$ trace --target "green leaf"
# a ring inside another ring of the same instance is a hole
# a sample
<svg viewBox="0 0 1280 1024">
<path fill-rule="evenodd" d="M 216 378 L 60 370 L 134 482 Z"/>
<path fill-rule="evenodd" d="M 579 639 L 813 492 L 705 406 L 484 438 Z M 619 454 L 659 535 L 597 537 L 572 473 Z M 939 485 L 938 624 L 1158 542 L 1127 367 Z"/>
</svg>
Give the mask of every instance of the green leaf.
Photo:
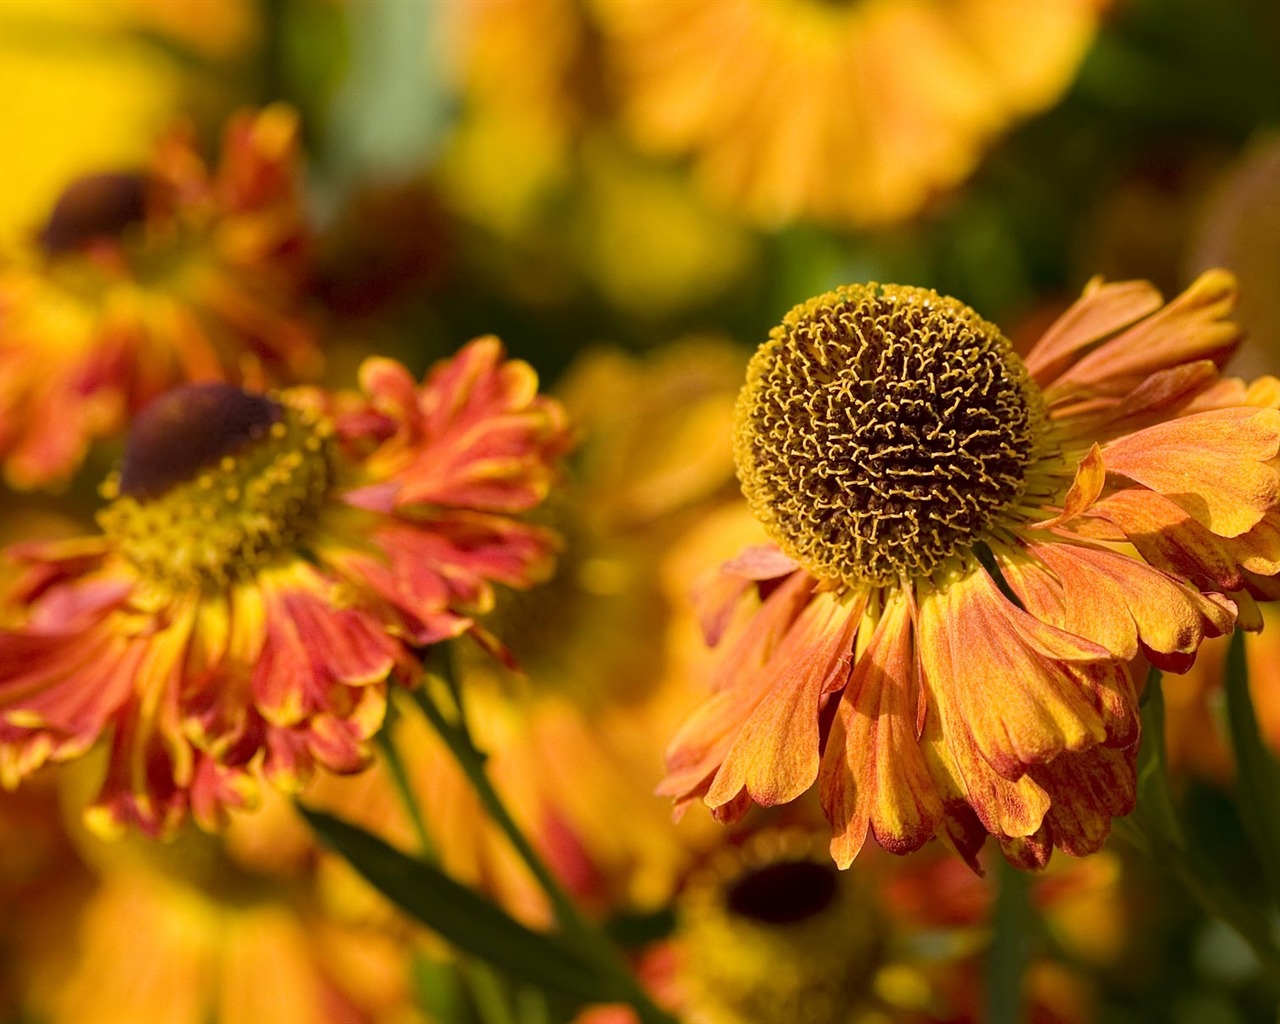
<svg viewBox="0 0 1280 1024">
<path fill-rule="evenodd" d="M 1275 854 L 1280 848 L 1280 764 L 1262 741 L 1249 689 L 1243 634 L 1238 631 L 1232 636 L 1227 659 L 1225 688 L 1228 726 L 1237 764 L 1235 796 L 1243 822 L 1252 842 L 1273 902 L 1280 900 L 1280 862 Z"/>
<path fill-rule="evenodd" d="M 327 845 L 348 860 L 366 879 L 395 904 L 461 950 L 485 960 L 517 981 L 586 1001 L 612 1002 L 621 998 L 616 986 L 552 936 L 535 933 L 506 915 L 501 909 L 429 864 L 406 855 L 354 825 L 324 813 L 300 807 L 300 811 Z"/>
</svg>

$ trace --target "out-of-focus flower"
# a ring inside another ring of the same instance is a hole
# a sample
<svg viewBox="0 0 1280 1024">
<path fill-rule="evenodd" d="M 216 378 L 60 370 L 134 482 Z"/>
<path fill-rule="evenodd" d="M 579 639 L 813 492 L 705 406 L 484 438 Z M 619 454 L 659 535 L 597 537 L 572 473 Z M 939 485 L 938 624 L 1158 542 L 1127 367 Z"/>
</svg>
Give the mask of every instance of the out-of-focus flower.
<svg viewBox="0 0 1280 1024">
<path fill-rule="evenodd" d="M 63 816 L 76 814 L 97 769 L 83 762 L 58 775 L 59 787 L 32 785 L 0 802 L 0 827 L 21 828 L 22 841 L 6 841 L 0 864 L 0 904 L 7 909 L 0 936 L 17 939 L 10 962 L 21 968 L 0 1008 L 6 1019 L 71 1024 L 97 1020 L 164 1021 L 173 1024 L 244 1024 L 290 1020 L 330 1024 L 410 1023 L 421 1019 L 414 1013 L 408 980 L 409 936 L 403 925 L 371 914 L 359 898 L 349 899 L 318 883 L 333 858 L 314 849 L 303 831 L 299 845 L 292 810 L 282 798 L 261 814 L 239 818 L 229 833 L 216 837 L 185 828 L 164 845 L 138 837 L 106 844 Z"/>
<path fill-rule="evenodd" d="M 1238 367 L 1256 371 L 1275 366 L 1280 353 L 1280 298 L 1274 283 L 1280 273 L 1280 139 L 1264 137 L 1256 141 L 1222 177 L 1203 206 L 1188 261 L 1193 272 L 1215 265 L 1229 268 L 1241 281 L 1241 301 L 1237 317 L 1246 334 Z"/>
<path fill-rule="evenodd" d="M 526 363 L 506 360 L 499 341 L 484 337 L 434 369 L 421 386 L 398 363 L 370 358 L 361 371 L 361 393 L 332 395 L 310 388 L 256 396 L 224 383 L 176 388 L 148 407 L 135 422 L 98 536 L 11 551 L 28 566 L 16 597 L 27 610 L 23 626 L 0 633 L 0 780 L 9 788 L 45 761 L 74 759 L 109 732 L 113 748 L 106 782 L 89 816 L 92 828 L 109 833 L 132 821 L 149 833 L 167 833 L 191 811 L 206 828 L 218 825 L 227 808 L 252 803 L 259 771 L 280 788 L 297 788 L 317 764 L 338 772 L 358 771 L 368 760 L 367 742 L 382 723 L 388 677 L 413 675 L 415 649 L 477 629 L 472 618 L 493 604 L 492 583 L 527 586 L 549 569 L 554 536 L 517 518 L 546 495 L 567 440 L 562 408 L 537 392 L 537 377 Z"/>
<path fill-rule="evenodd" d="M 683 565 L 712 569 L 728 554 L 702 542 L 702 524 L 728 505 L 738 507 L 728 432 L 743 354 L 726 342 L 700 337 L 655 350 L 641 359 L 610 349 L 586 353 L 558 389 L 580 437 L 569 480 L 542 513 L 567 540 L 554 576 L 534 592 L 504 594 L 487 624 L 511 650 L 522 672 L 503 671 L 491 658 L 465 658 L 460 666 L 469 721 L 492 779 L 520 825 L 567 888 L 590 912 L 649 911 L 664 906 L 691 861 L 716 840 L 720 829 L 694 817 L 673 829 L 667 807 L 651 793 L 662 775 L 661 750 L 672 729 L 697 697 L 688 663 L 706 655 L 686 592 L 688 578 L 665 567 L 674 546 Z M 399 717 L 391 734 L 407 770 L 442 862 L 452 875 L 488 892 L 530 925 L 550 923 L 544 899 L 441 745 L 411 713 Z M 320 777 L 306 800 L 376 829 L 408 849 L 417 841 L 386 772 L 380 768 L 353 778 Z"/>
<path fill-rule="evenodd" d="M 655 320 L 718 298 L 744 279 L 755 251 L 747 230 L 732 215 L 707 203 L 678 170 L 635 154 L 613 132 L 600 77 L 597 34 L 581 4 L 557 0 L 534 4 L 496 0 L 461 5 L 461 117 L 436 170 L 445 201 L 468 222 L 481 226 L 507 243 L 501 255 L 508 259 L 522 247 L 530 251 L 513 286 L 524 276 L 545 276 L 545 251 L 553 252 L 577 285 L 585 286 L 630 315 Z M 547 288 L 541 284 L 524 286 L 544 298 Z"/>
<path fill-rule="evenodd" d="M 904 862 L 872 858 L 859 872 L 839 873 L 811 832 L 768 829 L 726 844 L 688 878 L 676 903 L 677 923 L 672 937 L 643 951 L 637 970 L 656 998 L 691 1024 L 874 1024 L 982 1020 L 981 956 L 986 945 L 991 886 L 951 860 L 923 854 Z M 1093 921 L 1109 928 L 1124 917 L 1118 898 L 1118 863 L 1103 857 L 1098 864 L 1073 864 L 1052 872 L 1036 885 L 1034 897 L 1049 927 L 1074 899 L 1099 909 Z M 1091 993 L 1087 979 L 1045 956 L 1036 956 L 1026 979 L 1031 1021 L 1087 1022 Z M 635 1016 L 624 1008 L 596 1008 L 580 1016 L 578 1024 L 631 1024 Z"/>
<path fill-rule="evenodd" d="M 67 180 L 108 167 L 134 166 L 144 162 L 157 132 L 180 111 L 198 107 L 212 113 L 233 102 L 231 64 L 256 44 L 258 11 L 249 0 L 222 0 L 176 5 L 163 0 L 9 0 L 0 7 L 0 90 L 7 99 L 0 109 L 0 133 L 21 143 L 6 162 L 4 190 L 0 190 L 0 246 L 9 247 L 34 228 L 33 219 L 49 208 Z"/>
<path fill-rule="evenodd" d="M 888 223 L 917 213 L 933 193 L 959 183 L 973 170 L 986 144 L 1016 120 L 1049 107 L 1068 87 L 1093 35 L 1100 5 L 1094 0 L 1051 0 L 1013 5 L 997 0 L 930 3 L 903 0 L 846 6 L 812 0 L 783 4 L 765 0 L 596 0 L 592 7 L 606 39 L 605 67 L 614 69 L 633 135 L 643 148 L 662 153 L 695 155 L 699 175 L 708 192 L 772 226 L 801 218 L 857 226 Z"/>
<path fill-rule="evenodd" d="M 461 105 L 460 116 L 440 171 L 446 197 L 467 216 L 507 236 L 523 229 L 541 211 L 549 190 L 562 183 L 571 168 L 575 143 L 584 125 L 593 91 L 589 84 L 591 31 L 575 0 L 550 0 L 533 4 L 515 0 L 477 0 L 455 7 Z"/>
<path fill-rule="evenodd" d="M 189 128 L 178 128 L 159 142 L 149 170 L 98 174 L 76 180 L 64 190 L 40 234 L 38 247 L 21 262 L 0 269 L 0 453 L 9 482 L 21 488 L 63 481 L 79 464 L 90 441 L 122 430 L 128 416 L 165 389 L 187 381 L 289 379 L 314 375 L 320 362 L 311 331 L 300 318 L 298 306 L 307 241 L 297 169 L 298 121 L 291 109 L 275 107 L 235 116 L 227 126 L 220 165 L 211 171 L 197 154 Z"/>
<path fill-rule="evenodd" d="M 736 454 L 746 499 L 774 542 L 730 561 L 706 608 L 708 636 L 725 642 L 713 690 L 672 742 L 663 789 L 682 808 L 701 797 L 722 821 L 737 820 L 751 804 L 786 804 L 818 783 L 838 864 L 850 865 L 869 833 L 895 853 L 916 849 L 936 833 L 969 859 L 991 833 L 1018 866 L 1043 866 L 1055 845 L 1076 856 L 1099 849 L 1114 817 L 1133 809 L 1139 719 L 1129 662 L 1141 655 L 1166 671 L 1186 671 L 1204 637 L 1259 623 L 1254 596 L 1272 592 L 1280 563 L 1279 383 L 1267 378 L 1250 387 L 1218 375 L 1240 334 L 1229 320 L 1235 281 L 1214 271 L 1166 306 L 1150 284 L 1094 282 L 1021 361 L 997 328 L 960 303 L 924 289 L 871 285 L 844 287 L 795 308 L 752 360 L 737 409 Z"/>
<path fill-rule="evenodd" d="M 1222 706 L 1228 639 L 1218 639 L 1206 643 L 1195 665 L 1185 676 L 1164 678 L 1162 687 L 1165 699 L 1166 755 L 1171 776 L 1197 775 L 1224 784 L 1234 776 L 1234 758 L 1224 730 L 1225 714 Z M 1280 757 L 1280 647 L 1280 609 L 1270 602 L 1259 605 L 1264 626 L 1259 634 L 1244 637 L 1249 692 L 1262 740 Z"/>
<path fill-rule="evenodd" d="M 572 192 L 579 198 L 570 217 L 573 255 L 596 290 L 617 308 L 640 318 L 658 318 L 722 297 L 745 277 L 756 251 L 743 228 L 706 202 L 668 167 L 653 165 L 616 145 L 595 143 L 584 147 L 580 176 Z"/>
</svg>

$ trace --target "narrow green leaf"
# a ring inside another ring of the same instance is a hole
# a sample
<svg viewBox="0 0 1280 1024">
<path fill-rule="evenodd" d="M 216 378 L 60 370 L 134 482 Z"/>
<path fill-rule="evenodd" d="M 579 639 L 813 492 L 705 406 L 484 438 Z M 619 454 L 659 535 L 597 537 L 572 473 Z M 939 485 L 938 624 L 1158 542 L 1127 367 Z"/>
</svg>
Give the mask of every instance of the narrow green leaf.
<svg viewBox="0 0 1280 1024">
<path fill-rule="evenodd" d="M 620 998 L 616 986 L 553 937 L 534 932 L 507 916 L 502 910 L 431 865 L 400 852 L 366 831 L 328 814 L 301 808 L 301 812 L 325 843 L 349 861 L 372 885 L 405 911 L 464 952 L 482 958 L 517 981 L 587 1001 L 612 1001 Z"/>
<path fill-rule="evenodd" d="M 1275 854 L 1280 848 L 1280 764 L 1262 741 L 1249 689 L 1243 634 L 1238 631 L 1231 638 L 1227 661 L 1225 688 L 1228 726 L 1236 761 L 1235 792 L 1238 808 L 1262 869 L 1272 901 L 1280 901 L 1280 862 Z"/>
</svg>

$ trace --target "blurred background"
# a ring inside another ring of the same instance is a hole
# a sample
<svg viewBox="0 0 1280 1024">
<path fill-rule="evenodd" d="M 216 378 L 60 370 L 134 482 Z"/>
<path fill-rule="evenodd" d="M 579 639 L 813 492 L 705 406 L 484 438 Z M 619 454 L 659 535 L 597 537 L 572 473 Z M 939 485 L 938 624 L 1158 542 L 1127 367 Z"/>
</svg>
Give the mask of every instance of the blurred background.
<svg viewBox="0 0 1280 1024">
<path fill-rule="evenodd" d="M 234 205 L 202 213 L 210 233 L 176 242 L 134 230 L 142 216 L 113 191 L 114 215 L 71 219 L 75 189 L 101 200 L 107 182 L 163 165 L 180 199 L 190 160 L 215 168 L 233 145 L 236 111 L 265 111 L 299 198 L 286 245 L 222 278 L 221 308 L 234 329 L 306 336 L 325 358 L 290 366 L 292 377 L 348 387 L 368 353 L 396 356 L 418 373 L 478 334 L 497 333 L 571 409 L 580 437 L 570 477 L 547 516 L 567 537 L 560 572 L 544 589 L 500 604 L 491 627 L 514 648 L 526 673 L 514 680 L 474 666 L 476 730 L 495 752 L 493 771 L 543 852 L 579 898 L 635 952 L 639 970 L 697 1020 L 749 1019 L 706 994 L 714 977 L 743 990 L 781 970 L 778 951 L 726 968 L 695 953 L 724 939 L 707 924 L 706 905 L 728 858 L 776 829 L 804 831 L 812 807 L 754 820 L 732 837 L 701 820 L 674 827 L 652 790 L 673 725 L 698 699 L 702 658 L 688 590 L 753 532 L 737 503 L 727 423 L 746 357 L 792 305 L 838 284 L 870 280 L 931 287 L 961 299 L 1027 346 L 1093 276 L 1151 279 L 1170 297 L 1210 265 L 1237 273 L 1247 342 L 1233 369 L 1245 376 L 1280 370 L 1280 4 L 1256 0 L 8 0 L 0 5 L 0 131 L 8 140 L 0 183 L 0 347 L 13 344 L 19 293 L 58 275 L 59 287 L 104 302 L 111 285 L 66 270 L 66 253 L 89 235 L 117 238 L 129 257 L 128 287 L 161 297 L 182 287 L 170 269 L 208 247 L 235 253 L 262 224 Z M 581 1008 L 530 1007 L 518 987 L 411 926 L 312 841 L 286 801 L 240 818 L 225 838 L 191 832 L 172 844 L 95 841 L 77 823 L 96 767 L 89 763 L 0 798 L 0 1022 L 533 1021 L 571 1020 Z M 991 886 L 940 864 L 935 852 L 854 867 L 882 941 L 860 951 L 857 978 L 889 1020 L 985 1020 L 982 991 L 1009 958 L 1027 967 L 1027 1020 L 1231 1024 L 1280 1019 L 1251 953 L 1223 927 L 1204 920 L 1172 883 L 1119 847 L 1040 879 L 1018 944 L 992 949 Z M 1232 799 L 1232 754 L 1218 736 L 1221 648 L 1189 678 L 1168 680 L 1170 761 L 1192 835 L 1246 899 L 1255 872 Z M 412 778 L 446 867 L 534 925 L 548 912 L 428 737 L 406 720 Z M 105 427 L 57 480 L 35 481 L 9 466 L 0 529 L 6 542 L 84 530 L 121 440 Z M 324 781 L 306 796 L 408 847 L 416 837 L 383 764 L 360 778 Z M 1250 654 L 1262 730 L 1280 747 L 1280 661 L 1257 645 Z M 39 299 L 41 359 L 63 359 L 63 309 Z M 271 294 L 238 304 L 264 265 Z"/>
</svg>

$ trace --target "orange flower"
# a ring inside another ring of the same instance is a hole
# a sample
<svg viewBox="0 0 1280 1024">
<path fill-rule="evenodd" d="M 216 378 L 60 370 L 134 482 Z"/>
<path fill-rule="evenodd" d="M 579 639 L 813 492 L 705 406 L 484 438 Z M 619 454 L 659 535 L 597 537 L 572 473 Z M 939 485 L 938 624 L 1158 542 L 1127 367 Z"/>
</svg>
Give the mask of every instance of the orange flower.
<svg viewBox="0 0 1280 1024">
<path fill-rule="evenodd" d="M 1164 670 L 1185 671 L 1204 638 L 1260 624 L 1253 596 L 1272 591 L 1280 564 L 1280 383 L 1268 378 L 1251 387 L 1218 376 L 1240 333 L 1225 319 L 1235 295 L 1230 274 L 1207 273 L 1167 307 L 1147 283 L 1092 284 L 1021 361 L 998 329 L 961 304 L 923 289 L 870 285 L 841 288 L 793 309 L 753 359 L 737 409 L 736 456 L 748 503 L 774 542 L 727 563 L 706 608 L 710 638 L 727 638 L 714 689 L 671 743 L 662 791 L 685 805 L 701 797 L 722 820 L 735 820 L 752 804 L 784 804 L 817 784 L 833 831 L 832 854 L 841 867 L 853 862 L 869 831 L 887 850 L 912 851 L 937 834 L 970 860 L 990 833 L 1018 866 L 1043 866 L 1055 845 L 1076 856 L 1099 849 L 1114 817 L 1132 809 L 1139 720 L 1130 662 L 1141 656 Z"/>
<path fill-rule="evenodd" d="M 302 285 L 306 242 L 297 172 L 298 121 L 291 109 L 275 106 L 256 114 L 242 113 L 228 123 L 220 166 L 212 173 L 195 151 L 189 128 L 178 128 L 158 143 L 150 169 L 88 176 L 71 183 L 58 200 L 27 262 L 0 269 L 0 454 L 9 483 L 22 489 L 59 482 L 76 470 L 92 440 L 122 431 L 129 415 L 167 388 L 189 381 L 257 382 L 264 376 L 288 379 L 317 372 L 319 359 L 310 330 L 299 320 L 296 299 Z"/>
<path fill-rule="evenodd" d="M 595 0 L 593 7 L 606 41 L 606 65 L 616 70 L 625 111 L 637 142 L 652 152 L 692 155 L 706 191 L 770 225 L 802 218 L 856 226 L 890 223 L 919 212 L 934 192 L 959 184 L 974 169 L 988 141 L 1019 119 L 1051 106 L 1069 85 L 1092 37 L 1101 4 L 1093 0 L 1046 0 L 1011 5 L 1000 0 L 958 0 L 936 4 L 904 0 L 848 5 L 809 0 L 784 4 L 766 0 Z"/>
<path fill-rule="evenodd" d="M 526 363 L 505 360 L 498 340 L 485 337 L 434 369 L 420 387 L 398 363 L 372 358 L 361 369 L 362 394 L 332 396 L 309 388 L 255 396 L 227 384 L 192 385 L 169 392 L 137 419 L 97 537 L 13 550 L 28 568 L 16 591 L 27 617 L 21 627 L 0 633 L 0 780 L 9 788 L 44 761 L 74 759 L 107 732 L 112 734 L 111 767 L 90 821 L 101 832 L 135 821 L 147 832 L 166 833 L 190 811 L 208 828 L 253 799 L 258 769 L 281 788 L 296 788 L 317 764 L 342 773 L 365 767 L 369 739 L 382 724 L 388 675 L 411 676 L 416 649 L 476 629 L 472 617 L 492 606 L 492 582 L 525 587 L 548 569 L 554 537 L 514 518 L 543 499 L 566 437 L 561 408 L 537 393 L 537 377 Z"/>
</svg>

